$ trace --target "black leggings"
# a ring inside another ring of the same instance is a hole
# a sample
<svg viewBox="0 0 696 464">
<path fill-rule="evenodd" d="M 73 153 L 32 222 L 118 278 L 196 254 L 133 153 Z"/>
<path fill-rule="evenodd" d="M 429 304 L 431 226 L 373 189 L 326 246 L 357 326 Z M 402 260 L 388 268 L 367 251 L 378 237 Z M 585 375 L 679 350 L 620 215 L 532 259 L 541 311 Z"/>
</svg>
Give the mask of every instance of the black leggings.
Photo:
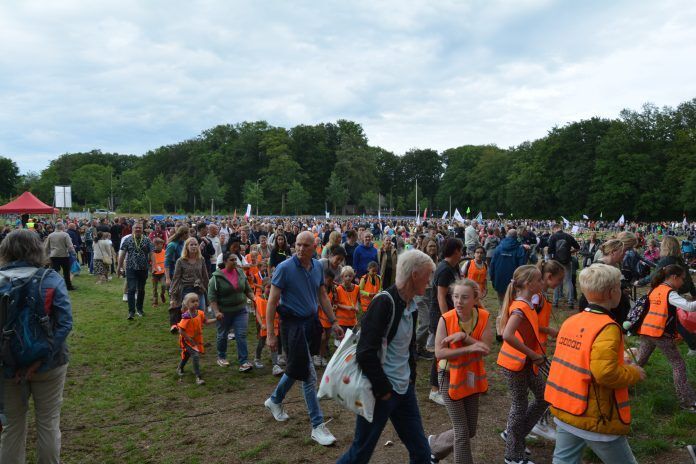
<svg viewBox="0 0 696 464">
<path fill-rule="evenodd" d="M 196 377 L 201 377 L 200 366 L 200 353 L 194 350 L 191 347 L 187 346 L 182 352 L 182 358 L 179 364 L 179 369 L 183 370 L 189 358 L 192 358 L 193 369 Z"/>
</svg>

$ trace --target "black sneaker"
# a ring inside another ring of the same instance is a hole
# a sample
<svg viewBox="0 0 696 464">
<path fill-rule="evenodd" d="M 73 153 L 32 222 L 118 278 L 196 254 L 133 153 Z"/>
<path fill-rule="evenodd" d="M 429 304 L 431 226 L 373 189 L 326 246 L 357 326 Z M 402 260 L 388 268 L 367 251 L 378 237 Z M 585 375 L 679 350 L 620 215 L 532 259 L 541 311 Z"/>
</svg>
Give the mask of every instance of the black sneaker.
<svg viewBox="0 0 696 464">
<path fill-rule="evenodd" d="M 426 350 L 419 350 L 418 349 L 417 354 L 420 359 L 428 360 L 432 360 L 434 358 L 434 354 Z"/>
<path fill-rule="evenodd" d="M 506 443 L 507 439 L 507 432 L 505 429 L 504 431 L 500 433 L 500 436 Z M 525 446 L 525 450 L 524 451 L 526 456 L 530 456 L 531 454 L 531 450 Z M 516 463 L 519 461 L 510 460 L 510 463 Z M 505 461 L 507 464 L 508 460 L 506 457 Z M 530 460 L 528 464 L 533 464 Z M 522 463 L 522 460 L 518 462 Z"/>
<path fill-rule="evenodd" d="M 134 314 L 129 314 L 127 318 L 127 320 L 131 321 L 134 320 Z"/>
</svg>

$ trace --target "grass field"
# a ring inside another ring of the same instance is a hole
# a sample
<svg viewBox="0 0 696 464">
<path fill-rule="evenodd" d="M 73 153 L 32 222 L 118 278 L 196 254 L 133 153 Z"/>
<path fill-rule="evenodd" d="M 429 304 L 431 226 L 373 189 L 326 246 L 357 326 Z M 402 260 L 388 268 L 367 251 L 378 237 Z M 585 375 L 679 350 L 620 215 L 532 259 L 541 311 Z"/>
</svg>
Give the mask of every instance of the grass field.
<svg viewBox="0 0 696 464">
<path fill-rule="evenodd" d="M 309 421 L 299 387 L 295 387 L 286 401 L 291 420 L 285 423 L 276 423 L 262 404 L 272 391 L 278 378 L 271 377 L 268 352 L 263 353 L 267 368 L 247 374 L 238 373 L 236 366 L 224 370 L 215 364 L 214 325 L 204 329 L 208 349 L 201 366 L 207 385 L 196 387 L 190 365 L 181 381 L 175 372 L 179 354 L 176 338 L 168 333 L 166 307 L 151 308 L 147 297 L 144 317 L 131 322 L 126 320 L 127 306 L 121 299 L 122 280 L 114 280 L 105 285 L 95 285 L 93 277 L 83 273 L 76 281 L 78 291 L 72 292 L 74 329 L 70 337 L 71 361 L 66 385 L 62 419 L 64 463 L 331 463 L 345 450 L 353 438 L 354 416 L 330 401 L 322 401 L 322 408 L 338 441 L 336 446 L 325 448 L 311 442 Z M 696 442 L 696 416 L 679 410 L 672 383 L 671 370 L 657 350 L 647 367 L 649 379 L 631 392 L 634 419 L 631 444 L 640 462 L 667 464 L 688 462 L 684 444 Z M 509 404 L 504 381 L 495 368 L 496 353 L 486 359 L 490 382 L 490 393 L 482 398 L 478 433 L 474 441 L 475 460 L 481 463 L 502 462 L 504 445 L 498 434 L 504 428 Z M 444 408 L 427 400 L 429 362 L 419 361 L 418 395 L 426 433 L 438 433 L 451 427 Z M 382 463 L 407 463 L 407 454 L 392 427 L 387 426 L 371 462 Z M 530 444 L 535 463 L 550 463 L 554 444 L 542 441 Z M 691 382 L 696 381 L 696 358 L 687 358 Z M 251 353 L 256 343 L 255 328 L 251 322 L 248 346 Z M 228 358 L 236 360 L 236 348 L 232 341 Z M 488 306 L 495 309 L 498 305 L 489 297 Z M 32 449 L 35 436 L 32 424 L 30 437 Z M 560 311 L 561 320 L 571 313 Z M 383 446 L 390 439 L 394 446 Z"/>
</svg>

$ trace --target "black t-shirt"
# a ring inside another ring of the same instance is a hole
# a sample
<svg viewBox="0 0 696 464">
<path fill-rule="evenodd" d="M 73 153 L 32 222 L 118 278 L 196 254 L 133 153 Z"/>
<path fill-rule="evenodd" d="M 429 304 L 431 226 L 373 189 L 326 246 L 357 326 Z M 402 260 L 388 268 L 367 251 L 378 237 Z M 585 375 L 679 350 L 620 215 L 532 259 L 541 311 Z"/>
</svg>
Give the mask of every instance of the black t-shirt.
<svg viewBox="0 0 696 464">
<path fill-rule="evenodd" d="M 347 242 L 346 241 L 343 245 L 346 252 L 345 265 L 350 266 L 352 267 L 353 263 L 353 257 L 355 249 L 358 247 L 359 243 L 357 241 L 352 245 L 351 245 Z"/>
<path fill-rule="evenodd" d="M 119 247 L 120 243 L 121 236 L 122 230 L 122 226 L 118 224 L 114 224 L 111 228 L 110 230 L 111 236 L 111 240 L 113 245 L 116 249 Z"/>
<path fill-rule="evenodd" d="M 440 312 L 437 295 L 438 294 L 437 287 L 448 287 L 458 279 L 459 279 L 459 273 L 457 268 L 452 266 L 444 260 L 438 264 L 433 276 L 432 284 L 433 290 L 433 297 L 431 301 L 431 313 L 440 314 Z M 448 292 L 447 297 L 447 306 L 449 310 L 454 307 L 451 296 Z"/>
</svg>

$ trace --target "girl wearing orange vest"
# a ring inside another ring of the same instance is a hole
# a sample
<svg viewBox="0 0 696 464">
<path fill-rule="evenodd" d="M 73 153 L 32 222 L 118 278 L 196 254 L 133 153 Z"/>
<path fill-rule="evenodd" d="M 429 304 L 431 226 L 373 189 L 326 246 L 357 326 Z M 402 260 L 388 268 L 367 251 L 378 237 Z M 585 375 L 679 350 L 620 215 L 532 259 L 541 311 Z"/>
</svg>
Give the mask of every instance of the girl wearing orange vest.
<svg viewBox="0 0 696 464">
<path fill-rule="evenodd" d="M 265 346 L 267 337 L 266 316 L 266 309 L 271 286 L 271 282 L 268 277 L 263 281 L 262 288 L 262 295 L 255 298 L 255 313 L 257 325 L 258 341 L 255 354 L 254 367 L 260 369 L 264 367 L 261 358 L 262 351 Z M 283 371 L 278 362 L 278 357 L 280 349 L 280 344 L 278 351 L 271 351 L 271 357 L 273 366 L 272 373 L 276 376 L 282 375 Z M 277 337 L 279 334 L 279 322 L 277 317 L 274 321 L 274 332 Z"/>
<path fill-rule="evenodd" d="M 486 393 L 488 386 L 483 357 L 489 353 L 493 338 L 488 311 L 476 307 L 480 290 L 478 283 L 469 279 L 463 279 L 452 285 L 452 298 L 455 308 L 443 314 L 438 323 L 435 342 L 435 354 L 438 360 L 438 376 L 440 392 L 453 425 L 454 433 L 454 464 L 473 464 L 470 439 L 476 434 L 480 393 Z"/>
<path fill-rule="evenodd" d="M 501 309 L 501 326 L 503 330 L 503 343 L 496 362 L 502 369 L 503 375 L 507 378 L 511 399 L 511 404 L 506 431 L 502 432 L 501 437 L 506 440 L 505 464 L 525 463 L 525 438 L 549 405 L 543 399 L 545 383 L 543 378 L 539 373 L 538 367 L 546 361 L 539 339 L 539 331 L 538 316 L 531 302 L 532 297 L 543 289 L 541 272 L 534 265 L 525 265 L 517 268 L 506 291 Z M 534 400 L 530 406 L 527 397 L 530 390 L 534 396 Z"/>
<path fill-rule="evenodd" d="M 617 268 L 604 264 L 595 264 L 582 270 L 579 279 L 580 287 L 589 302 L 583 310 L 567 319 L 561 326 L 546 385 L 545 398 L 549 403 L 556 427 L 556 441 L 553 458 L 553 463 L 577 463 L 581 461 L 585 446 L 589 445 L 597 456 L 606 464 L 620 463 L 637 464 L 626 438 L 630 431 L 631 415 L 628 388 L 646 377 L 642 368 L 624 362 L 624 345 L 621 329 L 609 311 L 616 306 L 621 298 L 621 273 Z"/>
<path fill-rule="evenodd" d="M 348 329 L 353 329 L 357 323 L 357 314 L 360 308 L 359 293 L 359 287 L 353 283 L 355 272 L 351 266 L 344 266 L 341 271 L 341 278 L 342 284 L 336 288 L 336 303 L 337 309 L 336 316 L 338 323 L 344 331 Z"/>
<path fill-rule="evenodd" d="M 382 288 L 381 277 L 377 274 L 378 270 L 378 263 L 372 260 L 367 266 L 368 273 L 363 276 L 360 280 L 360 301 L 363 312 L 366 311 L 370 303 L 376 294 L 380 292 Z"/>
<path fill-rule="evenodd" d="M 486 252 L 484 248 L 480 246 L 475 248 L 474 259 L 467 261 L 462 269 L 461 274 L 462 278 L 467 278 L 474 281 L 479 285 L 480 291 L 481 299 L 485 298 L 487 294 L 487 279 L 488 267 L 485 261 Z"/>
<path fill-rule="evenodd" d="M 189 293 L 184 296 L 182 303 L 182 318 L 176 326 L 179 334 L 179 343 L 181 350 L 181 360 L 177 368 L 177 373 L 180 377 L 184 375 L 184 368 L 189 358 L 193 358 L 193 366 L 197 385 L 202 385 L 205 383 L 201 376 L 200 367 L 200 355 L 204 353 L 203 333 L 202 329 L 204 324 L 211 324 L 217 322 L 216 318 L 206 319 L 204 311 L 199 310 L 199 296 L 195 293 Z"/>
<path fill-rule="evenodd" d="M 155 307 L 159 305 L 159 299 L 160 297 L 163 304 L 166 301 L 165 296 L 166 290 L 165 265 L 164 266 L 165 257 L 164 242 L 160 237 L 155 238 L 153 243 L 154 249 L 152 256 L 151 271 L 152 269 L 153 295 L 152 306 Z"/>
<path fill-rule="evenodd" d="M 685 363 L 676 345 L 677 307 L 689 312 L 696 311 L 696 301 L 689 302 L 679 295 L 677 291 L 684 285 L 685 279 L 689 277 L 683 267 L 677 264 L 673 264 L 659 269 L 651 282 L 652 289 L 649 294 L 649 309 L 638 331 L 640 335 L 640 346 L 638 351 L 637 360 L 638 365 L 644 366 L 656 347 L 660 349 L 672 367 L 675 390 L 683 408 L 696 414 L 696 395 L 687 378 Z"/>
<path fill-rule="evenodd" d="M 329 350 L 329 341 L 331 334 L 331 328 L 332 326 L 323 310 L 319 307 L 318 312 L 319 320 L 322 327 L 322 333 L 319 351 L 319 355 L 312 356 L 315 367 L 324 367 L 328 364 Z M 329 300 L 332 304 L 332 308 L 335 314 L 337 314 L 336 297 L 336 287 L 334 281 L 336 274 L 334 270 L 328 267 L 324 271 L 324 284 Z"/>
</svg>

